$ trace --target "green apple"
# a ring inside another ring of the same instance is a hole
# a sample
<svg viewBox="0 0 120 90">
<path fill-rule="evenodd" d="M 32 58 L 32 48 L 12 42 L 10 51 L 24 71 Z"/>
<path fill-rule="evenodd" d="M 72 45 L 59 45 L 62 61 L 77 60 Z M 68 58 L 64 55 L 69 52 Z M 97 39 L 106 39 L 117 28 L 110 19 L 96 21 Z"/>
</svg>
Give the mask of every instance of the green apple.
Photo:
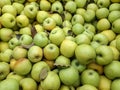
<svg viewBox="0 0 120 90">
<path fill-rule="evenodd" d="M 84 85 L 77 87 L 77 89 L 75 90 L 98 90 L 95 86 L 88 84 L 84 84 Z"/>
<path fill-rule="evenodd" d="M 78 14 L 74 14 L 71 21 L 72 25 L 74 25 L 78 23 L 79 23 L 83 25 L 84 24 L 84 20 L 83 16 Z"/>
<path fill-rule="evenodd" d="M 63 12 L 63 7 L 61 2 L 60 1 L 57 1 L 53 2 L 51 6 L 51 10 L 52 12 L 56 12 L 60 14 L 64 13 Z"/>
<path fill-rule="evenodd" d="M 1 26 L 2 25 L 7 28 L 13 28 L 16 24 L 15 16 L 9 13 L 5 13 L 1 15 L 3 16 L 0 17 L 1 21 L 0 19 Z"/>
<path fill-rule="evenodd" d="M 77 23 L 73 25 L 72 28 L 72 32 L 76 35 L 78 35 L 84 32 L 85 30 L 83 25 L 79 23 Z"/>
<path fill-rule="evenodd" d="M 65 85 L 72 86 L 73 85 L 78 81 L 79 82 L 78 86 L 80 83 L 80 78 L 78 70 L 76 69 L 72 66 L 68 67 L 64 69 L 62 69 L 59 71 L 59 75 L 61 82 Z M 68 76 L 69 74 L 69 78 Z"/>
<path fill-rule="evenodd" d="M 0 44 L 0 52 L 2 52 L 9 48 L 9 44 L 6 42 L 1 41 Z"/>
<path fill-rule="evenodd" d="M 66 2 L 65 6 L 64 6 L 66 11 L 69 11 L 71 13 L 75 13 L 76 11 L 77 6 L 75 2 L 70 0 L 71 1 Z M 72 6 L 72 7 L 71 8 L 71 6 Z"/>
<path fill-rule="evenodd" d="M 105 8 L 100 8 L 96 10 L 96 15 L 97 19 L 107 18 L 109 14 L 109 9 L 104 7 Z"/>
<path fill-rule="evenodd" d="M 119 70 L 120 66 L 120 62 L 118 61 L 112 61 L 112 62 L 104 67 L 104 73 L 107 78 L 112 80 L 118 78 L 120 78 L 120 68 Z M 111 72 L 112 72 L 112 73 L 111 74 Z"/>
<path fill-rule="evenodd" d="M 10 67 L 8 63 L 4 62 L 0 62 L 0 81 L 5 79 L 10 72 Z"/>
<path fill-rule="evenodd" d="M 0 0 L 0 8 L 1 8 L 6 5 L 11 5 L 12 1 L 11 3 L 11 0 Z"/>
<path fill-rule="evenodd" d="M 19 33 L 21 34 L 25 34 L 29 35 L 33 34 L 31 32 L 31 28 L 28 26 L 24 27 L 23 27 L 19 29 Z"/>
<path fill-rule="evenodd" d="M 77 46 L 75 50 L 75 55 L 76 59 L 80 62 L 79 63 L 83 64 L 87 64 L 91 62 L 95 59 L 96 55 L 95 49 L 90 45 L 86 44 L 81 44 Z"/>
<path fill-rule="evenodd" d="M 37 84 L 34 79 L 27 77 L 25 79 L 24 77 L 21 81 L 20 79 L 20 86 L 22 89 L 23 90 L 37 90 Z"/>
<path fill-rule="evenodd" d="M 71 29 L 72 27 L 72 23 L 68 20 L 64 20 L 62 24 L 63 28 L 67 28 L 66 27 Z"/>
<path fill-rule="evenodd" d="M 96 11 L 98 10 L 98 6 L 94 3 L 91 3 L 87 5 L 87 9 L 90 9 Z"/>
<path fill-rule="evenodd" d="M 101 31 L 108 30 L 110 27 L 110 23 L 108 19 L 107 18 L 104 18 L 100 19 L 97 23 L 97 28 L 99 32 Z"/>
<path fill-rule="evenodd" d="M 84 70 L 81 74 L 81 81 L 82 85 L 89 84 L 94 86 L 97 87 L 99 86 L 100 79 L 100 75 L 95 71 L 92 69 L 88 69 Z"/>
<path fill-rule="evenodd" d="M 114 32 L 120 34 L 120 29 L 119 31 L 120 27 L 120 24 L 119 26 L 120 20 L 120 18 L 116 20 L 112 23 L 112 27 L 111 27 Z"/>
<path fill-rule="evenodd" d="M 116 39 L 115 39 L 110 42 L 110 46 L 116 47 Z"/>
<path fill-rule="evenodd" d="M 0 31 L 0 38 L 1 40 L 6 42 L 7 41 L 8 41 L 12 38 L 13 34 L 13 30 L 8 28 L 1 28 Z"/>
<path fill-rule="evenodd" d="M 112 23 L 116 20 L 120 18 L 120 11 L 111 11 L 108 16 L 108 20 Z"/>
<path fill-rule="evenodd" d="M 97 3 L 98 7 L 102 8 L 103 7 L 109 7 L 110 3 L 110 0 L 97 0 Z"/>
<path fill-rule="evenodd" d="M 91 41 L 90 41 L 89 37 L 85 34 L 80 34 L 75 37 L 75 41 L 78 45 L 83 44 L 90 44 Z"/>
<path fill-rule="evenodd" d="M 90 9 L 87 9 L 84 14 L 83 16 L 85 21 L 88 22 L 90 22 L 94 20 L 95 16 L 95 11 Z"/>
<path fill-rule="evenodd" d="M 95 26 L 89 23 L 85 23 L 84 26 L 85 31 L 89 31 L 93 33 L 94 34 L 96 34 L 96 30 Z"/>
<path fill-rule="evenodd" d="M 75 37 L 71 36 L 67 36 L 64 38 L 75 42 Z"/>
<path fill-rule="evenodd" d="M 116 47 L 120 52 L 120 38 L 119 36 L 116 40 Z"/>
<path fill-rule="evenodd" d="M 109 7 L 109 8 L 110 13 L 112 11 L 117 11 L 118 10 L 119 12 L 120 8 L 120 4 L 118 3 L 111 3 Z"/>
<path fill-rule="evenodd" d="M 45 70 L 46 71 L 50 71 L 50 68 L 46 62 L 42 61 L 35 63 L 32 68 L 31 72 L 31 76 L 36 82 L 40 82 L 42 77 L 45 77 L 39 74 L 43 73 L 41 72 Z M 46 74 L 45 73 L 45 75 L 46 75 Z"/>
<path fill-rule="evenodd" d="M 80 14 L 78 15 L 84 16 L 84 13 L 87 11 L 83 8 L 77 8 L 76 10 L 76 14 Z"/>
<path fill-rule="evenodd" d="M 116 79 L 112 81 L 111 86 L 111 90 L 119 90 L 120 83 L 120 79 Z"/>
<path fill-rule="evenodd" d="M 64 17 L 63 15 L 64 20 L 66 20 L 70 21 L 72 18 L 72 14 L 71 13 L 67 11 L 63 11 L 63 13 Z"/>
<path fill-rule="evenodd" d="M 65 38 L 65 35 L 63 30 L 61 29 L 63 28 L 57 27 L 56 27 L 50 32 L 49 37 L 50 42 L 59 46 Z"/>
<path fill-rule="evenodd" d="M 2 7 L 2 14 L 7 13 L 9 13 L 15 16 L 17 15 L 17 12 L 15 8 L 11 5 L 6 5 Z"/>
<path fill-rule="evenodd" d="M 43 22 L 43 28 L 46 30 L 50 31 L 54 28 L 56 27 L 56 21 L 51 17 L 46 18 Z"/>
<path fill-rule="evenodd" d="M 34 26 L 37 32 L 39 33 L 40 32 L 44 32 L 44 30 L 43 26 L 39 24 L 35 24 L 35 26 Z"/>
<path fill-rule="evenodd" d="M 49 1 L 45 0 L 40 0 L 39 6 L 40 4 L 40 9 L 44 11 L 49 11 L 51 7 L 51 3 Z"/>
<path fill-rule="evenodd" d="M 19 84 L 17 80 L 13 79 L 4 79 L 4 80 L 0 82 L 0 90 L 19 90 Z"/>
<path fill-rule="evenodd" d="M 36 17 L 37 22 L 41 24 L 41 22 L 42 24 L 44 20 L 49 17 L 49 13 L 46 11 L 38 11 Z"/>
<path fill-rule="evenodd" d="M 41 47 L 45 47 L 48 43 L 48 37 L 42 33 L 39 33 L 35 34 L 35 35 L 33 39 L 34 44 Z"/>
<path fill-rule="evenodd" d="M 21 28 L 25 27 L 29 25 L 29 20 L 27 16 L 22 14 L 19 14 L 16 18 L 16 22 L 19 27 Z"/>
<path fill-rule="evenodd" d="M 62 23 L 62 18 L 59 14 L 55 13 L 50 16 L 55 20 L 57 26 L 61 26 L 63 22 Z"/>
<path fill-rule="evenodd" d="M 63 40 L 60 46 L 60 53 L 65 56 L 69 58 L 75 55 L 74 54 L 74 53 L 77 46 L 77 43 L 73 41 L 66 39 L 64 40 Z"/>
<path fill-rule="evenodd" d="M 87 1 L 88 0 L 75 0 L 75 2 L 78 8 L 82 8 L 86 5 Z"/>
<path fill-rule="evenodd" d="M 51 43 L 49 44 L 48 45 L 44 47 L 43 51 L 44 55 L 45 58 L 49 60 L 55 60 L 59 55 L 59 49 L 57 45 Z"/>
<path fill-rule="evenodd" d="M 105 76 L 103 75 L 100 76 L 100 80 L 99 87 L 98 85 L 99 90 L 110 90 L 111 86 L 111 82 L 113 82 Z"/>
<path fill-rule="evenodd" d="M 28 18 L 33 19 L 36 17 L 37 13 L 37 9 L 34 5 L 30 4 L 25 6 L 23 12 L 24 10 L 24 13 Z"/>
<path fill-rule="evenodd" d="M 30 47 L 28 51 L 28 58 L 31 62 L 36 63 L 34 62 L 38 62 L 42 59 L 43 55 L 42 48 L 38 46 L 33 45 L 35 46 Z"/>
</svg>

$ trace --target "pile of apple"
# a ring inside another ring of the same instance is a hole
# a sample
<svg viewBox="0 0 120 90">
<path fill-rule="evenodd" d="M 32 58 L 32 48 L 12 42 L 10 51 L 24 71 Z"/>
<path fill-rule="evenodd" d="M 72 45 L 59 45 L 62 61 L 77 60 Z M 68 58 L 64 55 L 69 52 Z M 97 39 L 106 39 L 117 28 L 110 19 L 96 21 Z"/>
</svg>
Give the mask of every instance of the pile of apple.
<svg viewBox="0 0 120 90">
<path fill-rule="evenodd" d="M 120 90 L 120 28 L 120 0 L 0 0 L 0 90 Z"/>
</svg>

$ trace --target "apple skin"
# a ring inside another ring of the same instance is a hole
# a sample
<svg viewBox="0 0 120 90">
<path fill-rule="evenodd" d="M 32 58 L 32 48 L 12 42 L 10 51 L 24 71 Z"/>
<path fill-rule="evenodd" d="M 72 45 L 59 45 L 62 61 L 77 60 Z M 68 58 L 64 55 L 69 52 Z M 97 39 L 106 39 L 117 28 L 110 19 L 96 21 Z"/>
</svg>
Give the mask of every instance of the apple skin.
<svg viewBox="0 0 120 90">
<path fill-rule="evenodd" d="M 120 29 L 119 31 L 120 27 L 120 24 L 119 26 L 120 20 L 120 19 L 115 20 L 112 24 L 112 30 L 116 33 L 120 34 Z"/>
<path fill-rule="evenodd" d="M 63 11 L 64 19 L 65 20 L 66 20 L 70 21 L 72 17 L 72 14 L 71 13 L 67 11 Z"/>
<path fill-rule="evenodd" d="M 75 0 L 75 2 L 78 8 L 82 8 L 86 5 L 87 1 L 88 0 Z"/>
<path fill-rule="evenodd" d="M 9 44 L 6 42 L 1 41 L 0 44 L 0 52 L 2 52 L 9 48 Z"/>
<path fill-rule="evenodd" d="M 91 3 L 87 5 L 87 9 L 90 9 L 95 11 L 95 13 L 98 9 L 98 7 L 95 3 Z"/>
<path fill-rule="evenodd" d="M 1 8 L 6 5 L 11 5 L 12 1 L 11 3 L 11 0 L 0 0 L 0 8 Z"/>
<path fill-rule="evenodd" d="M 82 45 L 78 45 L 75 50 L 75 54 L 76 58 L 79 62 L 79 63 L 83 64 L 87 64 L 93 61 L 94 61 L 95 57 L 96 57 L 96 53 L 94 48 L 91 46 L 87 44 L 80 44 Z M 85 53 L 85 54 L 84 55 L 84 53 Z"/>
<path fill-rule="evenodd" d="M 0 77 L 0 81 L 1 81 L 7 77 L 7 76 L 10 72 L 10 68 L 8 63 L 4 62 L 0 62 L 0 74 L 1 72 Z"/>
<path fill-rule="evenodd" d="M 35 46 L 35 45 L 31 47 L 30 48 L 28 51 L 28 58 L 31 62 L 36 63 L 34 62 L 38 62 L 42 60 L 43 54 L 42 48 L 38 47 L 40 46 Z"/>
<path fill-rule="evenodd" d="M 0 90 L 19 90 L 19 84 L 17 80 L 13 79 L 4 79 L 4 80 L 0 82 Z"/>
<path fill-rule="evenodd" d="M 27 77 L 25 79 L 24 77 L 21 81 L 20 79 L 20 87 L 22 87 L 22 90 L 37 90 L 37 84 L 34 79 Z"/>
<path fill-rule="evenodd" d="M 77 87 L 77 89 L 75 90 L 98 90 L 95 86 L 88 84 L 84 84 L 84 85 Z"/>
<path fill-rule="evenodd" d="M 24 34 L 31 35 L 31 30 L 29 26 L 25 26 L 25 27 L 19 29 L 19 32 L 20 34 Z"/>
<path fill-rule="evenodd" d="M 40 9 L 44 11 L 49 11 L 51 7 L 51 3 L 49 1 L 45 0 L 41 0 L 40 3 Z"/>
<path fill-rule="evenodd" d="M 120 37 L 119 37 L 117 38 L 116 39 L 116 47 L 120 52 Z"/>
<path fill-rule="evenodd" d="M 112 80 L 120 77 L 120 68 L 119 70 L 120 66 L 120 62 L 118 61 L 112 61 L 112 62 L 104 67 L 104 73 L 107 78 Z M 111 72 L 112 72 L 112 73 L 111 74 Z"/>
<path fill-rule="evenodd" d="M 48 45 L 44 47 L 43 51 L 44 55 L 45 58 L 49 60 L 55 60 L 59 55 L 59 49 L 57 45 L 50 43 L 52 44 L 48 44 Z"/>
<path fill-rule="evenodd" d="M 64 40 L 63 41 L 60 46 L 60 53 L 65 56 L 69 58 L 73 56 L 76 48 L 77 46 L 77 44 L 73 41 L 66 39 Z"/>
<path fill-rule="evenodd" d="M 113 3 L 109 6 L 109 10 L 110 12 L 113 11 L 117 11 L 118 10 L 119 12 L 120 8 L 120 4 L 118 3 Z"/>
<path fill-rule="evenodd" d="M 70 28 L 71 30 L 72 27 L 72 23 L 68 20 L 64 20 L 62 24 L 63 28 Z"/>
<path fill-rule="evenodd" d="M 120 79 L 116 79 L 112 81 L 111 86 L 111 90 L 119 90 L 120 83 Z"/>
<path fill-rule="evenodd" d="M 100 76 L 97 72 L 92 69 L 88 69 L 84 70 L 81 74 L 81 81 L 82 85 L 87 84 L 94 85 L 92 86 L 98 87 L 99 85 L 100 80 Z"/>
<path fill-rule="evenodd" d="M 16 2 L 23 4 L 26 0 L 13 0 Z"/>
<path fill-rule="evenodd" d="M 97 0 L 97 4 L 99 8 L 106 7 L 108 7 L 110 4 L 110 0 Z"/>
</svg>

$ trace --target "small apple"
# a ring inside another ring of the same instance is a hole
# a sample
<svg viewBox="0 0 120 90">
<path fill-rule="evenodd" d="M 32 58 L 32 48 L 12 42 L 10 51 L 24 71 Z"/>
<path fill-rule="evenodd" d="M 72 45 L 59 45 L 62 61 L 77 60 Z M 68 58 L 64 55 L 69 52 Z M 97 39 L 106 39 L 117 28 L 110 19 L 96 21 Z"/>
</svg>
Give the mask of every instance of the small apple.
<svg viewBox="0 0 120 90">
<path fill-rule="evenodd" d="M 109 8 L 110 13 L 112 11 L 117 11 L 118 10 L 119 12 L 120 8 L 120 4 L 118 3 L 111 3 L 109 7 Z"/>
<path fill-rule="evenodd" d="M 2 52 L 9 48 L 9 44 L 6 42 L 1 41 L 0 44 L 0 52 Z"/>
<path fill-rule="evenodd" d="M 95 86 L 88 84 L 84 84 L 84 85 L 77 87 L 77 89 L 75 90 L 98 90 Z"/>
<path fill-rule="evenodd" d="M 81 81 L 82 85 L 87 84 L 94 85 L 92 86 L 98 87 L 99 85 L 100 80 L 100 76 L 97 72 L 92 69 L 88 69 L 84 70 L 81 74 Z"/>
<path fill-rule="evenodd" d="M 20 28 L 19 31 L 20 34 L 24 34 L 31 35 L 31 28 L 28 26 L 27 26 Z"/>
<path fill-rule="evenodd" d="M 72 23 L 68 20 L 64 20 L 62 24 L 63 28 L 67 28 L 66 27 L 71 29 L 72 27 Z"/>
<path fill-rule="evenodd" d="M 84 16 L 84 13 L 87 11 L 83 8 L 77 8 L 76 10 L 76 14 L 80 14 L 78 15 Z"/>
<path fill-rule="evenodd" d="M 82 8 L 86 5 L 87 1 L 88 0 L 75 0 L 75 2 L 78 8 Z"/>
<path fill-rule="evenodd" d="M 11 0 L 0 0 L 0 8 L 1 8 L 6 5 L 11 5 L 12 1 L 11 3 Z"/>
<path fill-rule="evenodd" d="M 30 47 L 28 51 L 28 59 L 32 62 L 34 63 L 40 61 L 42 59 L 43 55 L 42 48 L 38 47 L 40 46 L 35 46 L 35 45 L 31 47 Z"/>
<path fill-rule="evenodd" d="M 64 17 L 63 15 L 64 20 L 66 20 L 70 21 L 72 17 L 72 14 L 71 13 L 67 11 L 63 11 L 63 13 Z"/>
<path fill-rule="evenodd" d="M 96 34 L 96 29 L 94 25 L 89 23 L 85 23 L 84 26 L 85 31 L 89 31 L 93 33 L 94 34 Z"/>
<path fill-rule="evenodd" d="M 34 24 L 36 25 L 34 26 L 37 32 L 39 33 L 40 32 L 44 32 L 44 27 L 43 29 L 42 25 L 38 24 Z"/>
<path fill-rule="evenodd" d="M 98 6 L 94 3 L 91 3 L 87 5 L 87 9 L 90 9 L 96 11 L 98 10 Z"/>
<path fill-rule="evenodd" d="M 10 68 L 8 63 L 4 62 L 0 62 L 0 81 L 6 78 L 9 73 L 10 73 Z M 0 83 L 0 85 L 1 85 L 1 84 Z"/>
<path fill-rule="evenodd" d="M 110 3 L 110 0 L 97 0 L 97 3 L 98 7 L 102 8 L 103 7 L 109 7 Z"/>
<path fill-rule="evenodd" d="M 80 62 L 79 63 L 83 64 L 87 64 L 91 62 L 95 59 L 96 55 L 95 49 L 90 45 L 86 44 L 81 44 L 77 46 L 75 50 L 75 55 L 76 59 Z"/>
<path fill-rule="evenodd" d="M 119 90 L 120 83 L 120 79 L 116 79 L 112 81 L 111 86 L 111 90 Z"/>
<path fill-rule="evenodd" d="M 119 26 L 120 20 L 120 19 L 115 20 L 112 24 L 112 30 L 116 33 L 120 34 L 120 29 L 119 31 L 120 27 L 120 24 Z"/>
<path fill-rule="evenodd" d="M 41 0 L 39 4 L 40 4 L 40 9 L 44 11 L 49 11 L 51 7 L 51 3 L 49 1 L 45 0 Z"/>
</svg>

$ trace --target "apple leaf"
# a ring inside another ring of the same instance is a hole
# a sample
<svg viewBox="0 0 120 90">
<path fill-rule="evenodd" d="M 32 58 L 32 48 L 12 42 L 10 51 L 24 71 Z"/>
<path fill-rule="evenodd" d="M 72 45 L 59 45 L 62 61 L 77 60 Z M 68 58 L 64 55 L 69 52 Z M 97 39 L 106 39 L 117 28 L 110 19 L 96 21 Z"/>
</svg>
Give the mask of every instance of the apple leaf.
<svg viewBox="0 0 120 90">
<path fill-rule="evenodd" d="M 32 36 L 31 34 L 32 38 L 36 35 L 37 32 L 35 27 L 33 25 L 31 28 L 31 32 Z"/>
</svg>

